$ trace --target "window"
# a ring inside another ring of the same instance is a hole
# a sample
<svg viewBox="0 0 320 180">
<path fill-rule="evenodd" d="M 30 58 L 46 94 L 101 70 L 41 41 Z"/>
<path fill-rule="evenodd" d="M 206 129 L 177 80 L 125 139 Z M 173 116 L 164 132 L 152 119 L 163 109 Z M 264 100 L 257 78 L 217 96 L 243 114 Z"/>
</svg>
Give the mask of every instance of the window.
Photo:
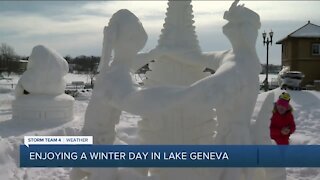
<svg viewBox="0 0 320 180">
<path fill-rule="evenodd" d="M 283 57 L 286 57 L 287 53 L 286 45 L 284 44 L 282 44 L 282 53 Z"/>
<path fill-rule="evenodd" d="M 316 43 L 312 44 L 312 55 L 320 55 L 320 44 L 319 43 Z"/>
</svg>

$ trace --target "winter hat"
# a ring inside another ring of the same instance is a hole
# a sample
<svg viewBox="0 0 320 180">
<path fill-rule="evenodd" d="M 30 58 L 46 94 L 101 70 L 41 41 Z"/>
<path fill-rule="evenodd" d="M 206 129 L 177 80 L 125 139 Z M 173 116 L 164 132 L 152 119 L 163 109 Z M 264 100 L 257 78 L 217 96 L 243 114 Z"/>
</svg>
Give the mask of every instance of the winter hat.
<svg viewBox="0 0 320 180">
<path fill-rule="evenodd" d="M 277 102 L 275 103 L 278 105 L 282 106 L 286 108 L 289 108 L 289 101 L 279 98 Z"/>
<path fill-rule="evenodd" d="M 282 94 L 280 94 L 279 99 L 283 99 L 289 101 L 290 101 L 291 98 L 289 93 L 285 92 L 282 92 Z"/>
<path fill-rule="evenodd" d="M 289 108 L 289 102 L 291 98 L 289 93 L 283 92 L 279 97 L 279 98 L 276 103 L 278 105 L 285 107 L 285 108 Z"/>
</svg>

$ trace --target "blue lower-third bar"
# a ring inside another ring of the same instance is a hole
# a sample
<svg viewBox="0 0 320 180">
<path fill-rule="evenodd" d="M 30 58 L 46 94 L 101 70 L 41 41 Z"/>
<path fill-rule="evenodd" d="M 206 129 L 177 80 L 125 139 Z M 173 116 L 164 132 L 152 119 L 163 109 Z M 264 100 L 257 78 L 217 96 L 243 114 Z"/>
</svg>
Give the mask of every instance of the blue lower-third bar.
<svg viewBox="0 0 320 180">
<path fill-rule="evenodd" d="M 320 145 L 292 145 L 288 146 L 266 145 L 173 145 L 29 145 L 31 146 L 20 145 L 20 166 L 23 167 L 320 167 Z"/>
</svg>

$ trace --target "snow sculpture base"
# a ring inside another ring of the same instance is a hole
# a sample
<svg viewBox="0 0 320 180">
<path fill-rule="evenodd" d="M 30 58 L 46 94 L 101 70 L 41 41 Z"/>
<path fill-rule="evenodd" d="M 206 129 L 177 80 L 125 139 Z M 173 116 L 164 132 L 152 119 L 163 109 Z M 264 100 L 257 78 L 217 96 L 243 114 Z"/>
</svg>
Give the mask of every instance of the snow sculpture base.
<svg viewBox="0 0 320 180">
<path fill-rule="evenodd" d="M 50 95 L 34 95 L 28 94 L 30 95 L 23 95 L 18 97 L 13 101 L 12 105 L 13 113 L 12 118 L 15 120 L 19 120 L 23 121 L 27 120 L 39 122 L 40 121 L 61 122 L 67 122 L 73 120 L 73 112 L 74 98 L 70 96 L 65 94 L 57 95 L 58 96 Z"/>
</svg>

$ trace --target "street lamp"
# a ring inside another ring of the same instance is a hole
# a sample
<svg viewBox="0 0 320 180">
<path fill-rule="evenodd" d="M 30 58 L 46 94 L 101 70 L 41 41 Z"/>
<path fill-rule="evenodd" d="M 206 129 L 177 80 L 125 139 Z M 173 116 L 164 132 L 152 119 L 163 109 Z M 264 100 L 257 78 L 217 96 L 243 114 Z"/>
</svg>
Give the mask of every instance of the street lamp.
<svg viewBox="0 0 320 180">
<path fill-rule="evenodd" d="M 272 45 L 272 41 L 273 35 L 272 29 L 269 33 L 269 37 L 267 37 L 267 33 L 264 30 L 263 34 L 262 32 L 263 40 L 264 47 L 266 44 L 267 50 L 267 57 L 266 61 L 267 59 L 266 68 L 266 78 L 264 82 L 264 87 L 265 91 L 268 91 L 269 90 L 268 77 L 268 63 L 269 65 L 268 61 L 269 55 L 268 57 L 269 51 L 269 44 Z"/>
</svg>

